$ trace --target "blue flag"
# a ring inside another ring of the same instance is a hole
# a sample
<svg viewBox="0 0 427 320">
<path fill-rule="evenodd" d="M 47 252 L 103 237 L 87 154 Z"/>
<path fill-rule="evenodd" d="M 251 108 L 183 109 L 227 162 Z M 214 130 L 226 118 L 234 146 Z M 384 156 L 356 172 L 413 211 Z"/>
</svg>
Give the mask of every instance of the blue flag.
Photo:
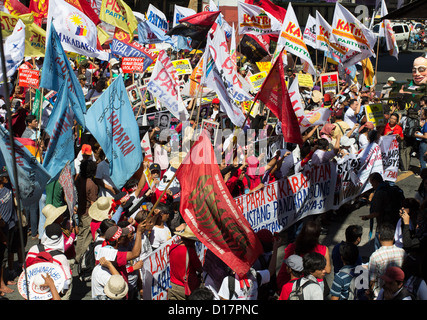
<svg viewBox="0 0 427 320">
<path fill-rule="evenodd" d="M 149 21 L 147 20 L 138 23 L 138 42 L 143 43 L 141 44 L 161 43 L 165 42 L 174 45 L 174 42 L 170 36 L 167 36 L 165 32 L 161 29 Z"/>
<path fill-rule="evenodd" d="M 45 189 L 46 185 L 50 178 L 49 174 L 25 146 L 16 139 L 14 139 L 15 149 L 15 154 L 12 155 L 9 133 L 4 127 L 0 126 L 0 162 L 5 164 L 8 172 L 10 181 L 15 191 L 16 189 L 16 180 L 13 171 L 13 155 L 16 160 L 19 187 L 21 203 L 25 207 L 29 206 L 39 202 L 41 196 Z"/>
<path fill-rule="evenodd" d="M 74 137 L 72 128 L 74 121 L 74 112 L 70 105 L 72 103 L 68 96 L 69 93 L 65 83 L 59 88 L 56 101 L 45 130 L 50 136 L 49 144 L 44 158 L 43 167 L 48 171 L 52 178 L 52 180 L 57 178 L 59 174 L 68 161 L 73 162 L 75 157 L 74 148 Z"/>
<path fill-rule="evenodd" d="M 99 143 L 110 163 L 110 176 L 115 185 L 120 189 L 139 168 L 143 160 L 140 142 L 139 130 L 124 84 L 123 76 L 120 74 L 106 90 L 101 95 L 89 109 L 85 116 L 87 128 Z"/>
<path fill-rule="evenodd" d="M 85 98 L 81 87 L 62 46 L 53 24 L 50 25 L 50 34 L 48 35 L 44 60 L 40 82 L 40 87 L 58 92 L 64 82 L 69 93 L 69 99 L 73 102 L 72 106 L 76 119 L 81 126 L 85 129 L 84 114 L 86 111 L 86 107 Z"/>
</svg>

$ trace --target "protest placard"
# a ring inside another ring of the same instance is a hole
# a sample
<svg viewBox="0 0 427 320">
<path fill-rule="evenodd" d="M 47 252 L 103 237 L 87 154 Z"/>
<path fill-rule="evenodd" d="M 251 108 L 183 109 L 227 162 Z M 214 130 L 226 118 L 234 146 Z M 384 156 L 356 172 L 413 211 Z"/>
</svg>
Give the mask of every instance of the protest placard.
<svg viewBox="0 0 427 320">
<path fill-rule="evenodd" d="M 40 88 L 39 87 L 40 71 L 23 68 L 19 68 L 19 86 L 24 87 Z"/>
<path fill-rule="evenodd" d="M 299 72 L 298 77 L 299 86 L 302 87 L 312 88 L 314 84 L 313 82 L 313 78 L 311 74 L 306 74 L 300 73 Z"/>
<path fill-rule="evenodd" d="M 121 66 L 123 73 L 134 73 L 138 72 L 140 73 L 144 72 L 144 58 L 142 57 L 123 57 Z"/>
<path fill-rule="evenodd" d="M 365 109 L 367 120 L 368 121 L 374 123 L 375 126 L 385 125 L 384 112 L 383 107 L 381 103 L 377 104 L 373 104 L 365 105 Z"/>
<path fill-rule="evenodd" d="M 320 75 L 320 80 L 322 93 L 324 94 L 328 92 L 331 92 L 335 94 L 338 94 L 339 90 L 339 77 L 338 72 L 332 72 L 330 73 L 324 73 Z"/>
<path fill-rule="evenodd" d="M 179 59 L 181 60 L 177 60 L 171 61 L 177 73 L 177 75 L 181 75 L 192 74 L 192 72 L 193 70 L 189 59 Z"/>
<path fill-rule="evenodd" d="M 249 79 L 255 91 L 258 91 L 262 85 L 263 82 L 267 76 L 268 73 L 266 71 L 262 71 L 262 72 L 257 73 L 249 77 Z"/>
</svg>

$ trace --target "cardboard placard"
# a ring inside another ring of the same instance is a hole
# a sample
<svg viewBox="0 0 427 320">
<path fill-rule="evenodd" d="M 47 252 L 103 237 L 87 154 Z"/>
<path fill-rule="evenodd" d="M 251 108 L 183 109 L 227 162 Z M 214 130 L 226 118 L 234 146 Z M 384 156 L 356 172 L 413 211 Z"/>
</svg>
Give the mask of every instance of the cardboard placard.
<svg viewBox="0 0 427 320">
<path fill-rule="evenodd" d="M 193 70 L 190 62 L 189 59 L 179 59 L 181 60 L 177 60 L 171 61 L 178 75 L 192 74 L 192 72 Z"/>
<path fill-rule="evenodd" d="M 306 87 L 311 88 L 314 86 L 313 79 L 311 74 L 307 74 L 299 73 L 297 74 L 298 78 L 298 82 L 300 87 Z"/>
<path fill-rule="evenodd" d="M 22 68 L 20 68 L 19 71 L 19 86 L 24 87 L 28 87 L 39 88 L 40 71 Z"/>
<path fill-rule="evenodd" d="M 328 92 L 333 92 L 334 94 L 338 94 L 339 90 L 339 77 L 338 72 L 332 72 L 330 73 L 324 73 L 320 75 L 320 80 L 322 93 L 324 94 Z"/>
<path fill-rule="evenodd" d="M 373 104 L 365 105 L 365 109 L 367 120 L 367 121 L 372 122 L 375 126 L 375 127 L 383 125 L 385 125 L 384 111 L 381 103 L 377 104 Z"/>
<path fill-rule="evenodd" d="M 142 57 L 123 57 L 121 66 L 123 73 L 137 73 L 135 72 L 143 73 L 144 71 L 144 58 Z"/>
</svg>

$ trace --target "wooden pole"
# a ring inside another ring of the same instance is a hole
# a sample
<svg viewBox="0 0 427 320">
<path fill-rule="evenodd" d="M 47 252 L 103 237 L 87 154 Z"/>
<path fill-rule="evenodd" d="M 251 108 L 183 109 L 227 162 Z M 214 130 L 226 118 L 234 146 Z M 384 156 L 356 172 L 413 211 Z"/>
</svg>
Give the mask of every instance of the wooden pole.
<svg viewBox="0 0 427 320">
<path fill-rule="evenodd" d="M 174 180 L 176 176 L 176 172 L 177 172 L 176 170 L 173 176 L 165 188 L 162 193 L 158 198 L 156 202 L 149 213 L 148 216 L 151 216 L 156 208 L 160 201 L 163 197 L 165 193 L 168 189 L 170 185 Z"/>
</svg>

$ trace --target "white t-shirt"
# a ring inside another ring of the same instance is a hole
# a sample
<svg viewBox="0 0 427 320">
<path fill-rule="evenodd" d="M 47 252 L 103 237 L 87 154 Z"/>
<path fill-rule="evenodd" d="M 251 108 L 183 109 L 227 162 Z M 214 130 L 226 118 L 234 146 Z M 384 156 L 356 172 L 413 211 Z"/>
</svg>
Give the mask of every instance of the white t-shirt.
<svg viewBox="0 0 427 320">
<path fill-rule="evenodd" d="M 154 162 L 159 164 L 161 169 L 162 170 L 166 170 L 169 166 L 169 162 L 168 153 L 166 149 L 162 147 L 162 145 L 156 143 L 154 146 Z"/>
<path fill-rule="evenodd" d="M 344 115 L 344 122 L 345 122 L 351 127 L 349 128 L 353 128 L 354 125 L 357 121 L 357 117 L 353 109 L 349 108 L 348 108 Z"/>
<path fill-rule="evenodd" d="M 111 276 L 112 276 L 108 269 L 99 264 L 94 267 L 94 268 L 92 272 L 91 281 L 91 288 L 92 298 L 95 298 L 96 296 L 105 295 L 104 290 L 104 288 Z"/>
<path fill-rule="evenodd" d="M 171 238 L 171 233 L 170 229 L 166 226 L 162 228 L 158 227 L 159 226 L 154 226 L 151 233 L 149 238 L 150 240 L 151 246 L 155 249 L 159 247 L 159 246 L 167 241 Z"/>
<path fill-rule="evenodd" d="M 97 168 L 95 178 L 103 180 L 104 183 L 109 186 L 113 186 L 114 188 L 114 184 L 110 176 L 109 170 L 110 172 L 109 164 L 106 160 L 102 160 L 97 166 Z M 99 186 L 99 192 L 98 196 L 101 197 L 101 196 L 108 197 L 112 197 L 114 196 L 110 191 L 103 187 Z"/>
<path fill-rule="evenodd" d="M 261 276 L 261 285 L 270 282 L 270 274 L 268 270 L 262 270 L 256 271 L 252 268 L 248 273 L 247 284 L 245 280 L 240 280 L 236 273 L 234 278 L 235 284 L 235 295 L 230 299 L 229 286 L 229 278 L 225 277 L 222 282 L 221 286 L 218 292 L 218 296 L 228 300 L 253 300 L 257 300 L 258 296 L 258 285 L 255 273 L 259 273 Z"/>
</svg>

